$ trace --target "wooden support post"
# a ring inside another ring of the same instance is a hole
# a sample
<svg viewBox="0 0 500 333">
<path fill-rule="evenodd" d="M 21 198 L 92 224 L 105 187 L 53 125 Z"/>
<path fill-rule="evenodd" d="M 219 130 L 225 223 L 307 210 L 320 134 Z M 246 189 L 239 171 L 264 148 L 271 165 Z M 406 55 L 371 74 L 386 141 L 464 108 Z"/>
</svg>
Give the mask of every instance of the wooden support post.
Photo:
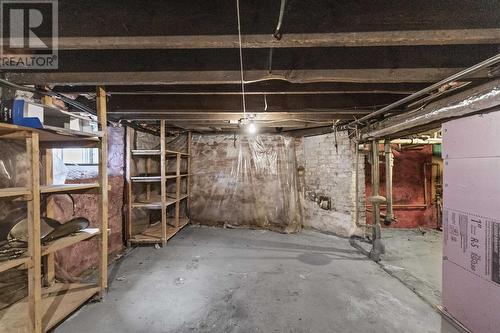
<svg viewBox="0 0 500 333">
<path fill-rule="evenodd" d="M 41 252 L 40 229 L 40 189 L 39 180 L 40 176 L 39 163 L 39 138 L 37 133 L 32 133 L 31 138 L 27 138 L 27 155 L 31 163 L 31 177 L 30 182 L 32 194 L 32 200 L 28 202 L 28 235 L 29 239 L 28 246 L 28 252 L 31 258 L 31 262 L 28 271 L 28 298 L 30 326 L 31 332 L 38 333 L 42 332 L 41 285 Z"/>
<path fill-rule="evenodd" d="M 191 171 L 192 145 L 192 132 L 188 132 L 187 145 L 187 150 L 188 154 L 187 161 L 187 182 L 186 186 L 187 196 L 186 218 L 189 218 L 190 201 L 191 187 L 191 177 L 192 169 Z"/>
<path fill-rule="evenodd" d="M 373 217 L 372 240 L 373 245 L 370 254 L 370 258 L 376 262 L 380 261 L 380 255 L 385 253 L 385 248 L 382 241 L 381 237 L 380 214 L 380 203 L 386 199 L 379 195 L 380 170 L 379 151 L 379 145 L 378 140 L 374 140 L 371 142 L 372 164 L 372 171 L 371 175 L 372 189 L 372 196 L 368 199 L 372 203 Z"/>
<path fill-rule="evenodd" d="M 127 211 L 126 220 L 126 234 L 127 246 L 130 247 L 130 240 L 132 237 L 132 209 L 133 197 L 131 177 L 131 161 L 132 157 L 131 150 L 133 149 L 132 145 L 133 129 L 127 126 L 126 129 L 126 164 L 125 168 L 126 188 Z"/>
<path fill-rule="evenodd" d="M 167 195 L 166 172 L 166 124 L 165 120 L 160 120 L 160 164 L 161 186 L 161 228 L 162 232 L 161 237 L 162 245 L 165 246 L 167 239 L 167 212 L 166 205 Z"/>
<path fill-rule="evenodd" d="M 44 266 L 44 286 L 49 286 L 53 284 L 55 280 L 55 253 L 50 253 L 43 258 Z M 49 185 L 53 184 L 53 153 L 52 149 L 45 149 L 43 153 L 44 175 L 45 181 L 45 185 Z M 54 206 L 55 204 L 53 198 L 49 197 L 46 204 L 46 216 L 50 218 L 54 218 Z"/>
<path fill-rule="evenodd" d="M 175 209 L 175 224 L 174 222 L 175 227 L 179 227 L 180 223 L 179 224 L 180 204 L 180 198 L 181 190 L 180 192 L 181 182 L 180 170 L 181 166 L 181 154 L 177 152 L 176 157 L 176 187 L 175 194 L 176 198 Z"/>
<path fill-rule="evenodd" d="M 150 176 L 152 168 L 152 159 L 149 155 L 146 159 L 146 175 L 149 176 Z M 148 203 L 151 199 L 151 185 L 150 183 L 146 183 L 146 201 L 148 201 Z"/>
<path fill-rule="evenodd" d="M 386 215 L 384 223 L 389 225 L 394 222 L 393 201 L 393 172 L 394 158 L 391 147 L 390 140 L 386 139 L 384 143 L 385 163 L 386 192 Z"/>
<path fill-rule="evenodd" d="M 107 117 L 106 97 L 106 93 L 103 87 L 97 87 L 97 107 L 99 130 L 102 131 L 102 135 L 99 152 L 99 176 L 100 190 L 99 203 L 101 223 L 100 254 L 99 276 L 100 282 L 100 297 L 102 297 L 107 287 L 107 275 L 108 253 L 108 175 L 107 171 L 108 151 Z"/>
<path fill-rule="evenodd" d="M 43 276 L 44 276 L 43 285 L 47 287 L 53 284 L 55 280 L 55 253 L 52 252 L 42 258 L 44 265 L 44 269 Z M 49 185 L 53 184 L 53 149 L 43 149 L 42 154 L 44 169 L 44 181 L 45 185 Z M 55 218 L 54 213 L 55 209 L 54 207 L 55 205 L 53 197 L 48 197 L 46 204 L 46 216 L 49 218 Z M 45 105 L 49 106 L 53 106 L 52 98 L 48 96 L 43 96 L 42 101 Z"/>
</svg>

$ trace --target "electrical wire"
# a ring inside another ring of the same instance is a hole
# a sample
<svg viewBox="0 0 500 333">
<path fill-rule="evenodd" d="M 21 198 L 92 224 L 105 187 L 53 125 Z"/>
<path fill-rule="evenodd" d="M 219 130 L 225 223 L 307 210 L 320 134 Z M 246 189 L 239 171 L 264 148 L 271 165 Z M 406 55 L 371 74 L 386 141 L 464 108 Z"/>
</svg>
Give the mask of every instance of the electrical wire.
<svg viewBox="0 0 500 333">
<path fill-rule="evenodd" d="M 288 119 L 272 120 L 258 120 L 258 123 L 265 123 L 263 124 L 272 123 L 276 123 L 292 121 L 295 122 L 311 123 L 318 124 L 330 124 L 331 126 L 331 121 L 316 121 L 303 119 L 295 118 L 286 118 Z"/>
<path fill-rule="evenodd" d="M 276 29 L 273 35 L 277 40 L 280 40 L 282 38 L 282 34 L 281 30 L 284 13 L 285 10 L 286 0 L 281 0 L 279 17 Z"/>
<path fill-rule="evenodd" d="M 246 120 L 246 107 L 244 79 L 244 69 L 243 62 L 242 45 L 241 28 L 240 11 L 240 7 L 239 0 L 236 0 L 237 10 L 238 35 L 239 41 L 239 50 L 240 66 L 241 82 L 242 96 L 243 116 Z"/>
</svg>

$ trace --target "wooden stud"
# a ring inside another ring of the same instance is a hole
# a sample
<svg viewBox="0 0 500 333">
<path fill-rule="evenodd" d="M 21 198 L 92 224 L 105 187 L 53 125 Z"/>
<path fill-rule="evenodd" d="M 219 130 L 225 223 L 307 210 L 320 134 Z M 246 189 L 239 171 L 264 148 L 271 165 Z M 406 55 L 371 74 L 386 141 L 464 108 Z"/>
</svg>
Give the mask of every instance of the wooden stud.
<svg viewBox="0 0 500 333">
<path fill-rule="evenodd" d="M 181 164 L 181 154 L 177 152 L 176 157 L 176 190 L 175 194 L 176 198 L 175 209 L 175 221 L 174 223 L 175 227 L 179 227 L 180 201 L 180 196 L 181 190 L 180 192 L 181 182 L 180 172 Z"/>
<path fill-rule="evenodd" d="M 106 94 L 104 87 L 97 87 L 97 111 L 98 115 L 99 129 L 102 133 L 99 152 L 99 180 L 101 191 L 99 202 L 101 225 L 100 261 L 99 270 L 100 297 L 102 297 L 107 287 L 107 275 L 108 253 L 108 175 L 107 171 L 108 151 L 107 117 Z"/>
<path fill-rule="evenodd" d="M 31 332 L 39 333 L 42 332 L 41 294 L 41 252 L 40 229 L 40 195 L 39 182 L 40 178 L 39 161 L 39 139 L 37 133 L 32 133 L 32 137 L 27 139 L 27 155 L 31 163 L 31 177 L 30 182 L 32 194 L 32 200 L 28 202 L 27 208 L 29 228 L 28 229 L 28 252 L 31 258 L 31 262 L 28 271 L 28 298 L 30 326 Z"/>
<path fill-rule="evenodd" d="M 166 172 L 166 124 L 165 120 L 161 120 L 160 123 L 160 164 L 161 186 L 161 236 L 162 245 L 165 246 L 167 239 L 167 214 L 166 203 L 167 195 Z"/>
<path fill-rule="evenodd" d="M 132 142 L 133 133 L 133 129 L 129 127 L 126 127 L 126 163 L 125 167 L 126 189 L 127 210 L 126 221 L 126 232 L 127 246 L 130 246 L 130 240 L 132 237 L 132 210 L 133 196 L 132 192 L 131 171 L 131 150 L 133 149 Z"/>
<path fill-rule="evenodd" d="M 146 174 L 149 176 L 152 170 L 152 159 L 149 155 L 146 159 Z M 151 183 L 147 183 L 146 186 L 146 200 L 149 201 L 150 201 L 151 197 Z"/>
<path fill-rule="evenodd" d="M 188 154 L 187 161 L 187 187 L 186 185 L 187 193 L 187 203 L 186 214 L 187 214 L 186 218 L 189 218 L 190 197 L 191 191 L 191 178 L 192 168 L 191 164 L 192 152 L 192 132 L 188 132 L 187 145 L 187 150 Z"/>
<path fill-rule="evenodd" d="M 42 259 L 44 264 L 44 273 L 43 271 L 44 281 L 43 279 L 44 286 L 49 286 L 53 284 L 55 280 L 55 253 L 50 253 Z M 44 181 L 45 185 L 53 185 L 53 149 L 43 149 L 42 154 L 44 169 Z M 53 197 L 48 197 L 46 205 L 46 216 L 49 218 L 55 218 L 54 214 L 55 208 L 55 203 Z M 51 96 L 42 96 L 42 103 L 48 106 L 53 106 L 53 102 Z"/>
</svg>

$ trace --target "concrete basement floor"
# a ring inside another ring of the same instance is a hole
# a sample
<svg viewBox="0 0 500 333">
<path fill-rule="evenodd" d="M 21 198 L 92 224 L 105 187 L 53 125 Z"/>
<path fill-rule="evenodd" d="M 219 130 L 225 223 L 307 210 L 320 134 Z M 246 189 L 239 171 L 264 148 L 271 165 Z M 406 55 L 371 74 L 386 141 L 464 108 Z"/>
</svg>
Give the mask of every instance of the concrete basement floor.
<svg viewBox="0 0 500 333">
<path fill-rule="evenodd" d="M 419 332 L 433 332 L 454 333 L 458 331 L 407 287 L 384 271 L 381 266 L 369 260 L 349 245 L 349 240 L 310 231 L 289 235 L 266 231 L 223 229 L 188 226 L 163 248 L 142 247 L 135 250 L 110 271 L 110 291 L 103 302 L 87 304 L 57 328 L 55 332 L 293 332 Z"/>
</svg>

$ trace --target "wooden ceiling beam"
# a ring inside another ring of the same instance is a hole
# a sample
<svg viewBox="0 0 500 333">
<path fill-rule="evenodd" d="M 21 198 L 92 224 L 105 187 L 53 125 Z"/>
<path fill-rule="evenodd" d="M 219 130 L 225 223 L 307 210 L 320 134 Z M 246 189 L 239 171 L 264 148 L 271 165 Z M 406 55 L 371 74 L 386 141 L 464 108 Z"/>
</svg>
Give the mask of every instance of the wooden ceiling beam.
<svg viewBox="0 0 500 333">
<path fill-rule="evenodd" d="M 289 95 L 356 94 L 384 94 L 407 95 L 415 92 L 426 87 L 427 83 L 410 83 L 406 84 L 398 83 L 387 84 L 381 83 L 370 84 L 350 83 L 317 83 L 296 85 L 280 81 L 275 82 L 265 82 L 245 85 L 245 95 Z M 209 86 L 187 85 L 178 86 L 168 85 L 138 85 L 106 86 L 107 94 L 112 96 L 133 95 L 204 95 L 241 95 L 241 84 L 229 84 L 225 85 L 213 85 Z M 95 91 L 95 86 L 85 85 L 77 86 L 54 86 L 52 91 L 68 94 L 87 94 L 92 95 Z"/>
<path fill-rule="evenodd" d="M 264 35 L 260 34 L 244 35 L 242 41 L 242 48 L 296 48 L 319 47 L 362 47 L 385 46 L 435 45 L 494 44 L 500 44 L 500 29 L 496 28 L 488 29 L 423 30 L 398 31 L 351 32 L 329 33 L 285 34 L 281 40 L 277 40 L 270 34 Z M 58 50 L 105 50 L 128 49 L 204 49 L 239 48 L 238 35 L 193 35 L 191 36 L 116 36 L 94 37 L 59 37 L 58 42 Z"/>
<path fill-rule="evenodd" d="M 243 112 L 223 112 L 207 111 L 176 113 L 158 111 L 150 112 L 142 112 L 126 111 L 114 112 L 110 110 L 107 114 L 114 119 L 140 120 L 161 119 L 166 119 L 176 123 L 184 122 L 201 123 L 208 121 L 224 123 L 225 122 L 236 121 L 244 117 Z M 315 122 L 331 121 L 337 119 L 352 119 L 368 113 L 369 111 L 354 112 L 342 111 L 325 111 L 321 112 L 247 112 L 247 117 L 251 117 L 257 121 L 266 121 L 301 120 L 305 120 Z"/>
<path fill-rule="evenodd" d="M 7 80 L 20 84 L 57 85 L 139 85 L 143 84 L 176 85 L 194 84 L 198 85 L 219 84 L 240 84 L 241 76 L 239 71 L 154 71 L 152 72 L 26 72 L 5 73 Z M 293 83 L 338 82 L 363 83 L 396 83 L 435 82 L 458 72 L 463 68 L 383 68 L 379 69 L 332 69 L 310 70 L 274 70 L 270 75 L 267 70 L 245 70 L 244 77 L 246 83 L 277 80 L 281 80 Z M 486 78 L 491 76 L 488 70 L 484 70 L 475 74 L 472 78 Z"/>
</svg>

